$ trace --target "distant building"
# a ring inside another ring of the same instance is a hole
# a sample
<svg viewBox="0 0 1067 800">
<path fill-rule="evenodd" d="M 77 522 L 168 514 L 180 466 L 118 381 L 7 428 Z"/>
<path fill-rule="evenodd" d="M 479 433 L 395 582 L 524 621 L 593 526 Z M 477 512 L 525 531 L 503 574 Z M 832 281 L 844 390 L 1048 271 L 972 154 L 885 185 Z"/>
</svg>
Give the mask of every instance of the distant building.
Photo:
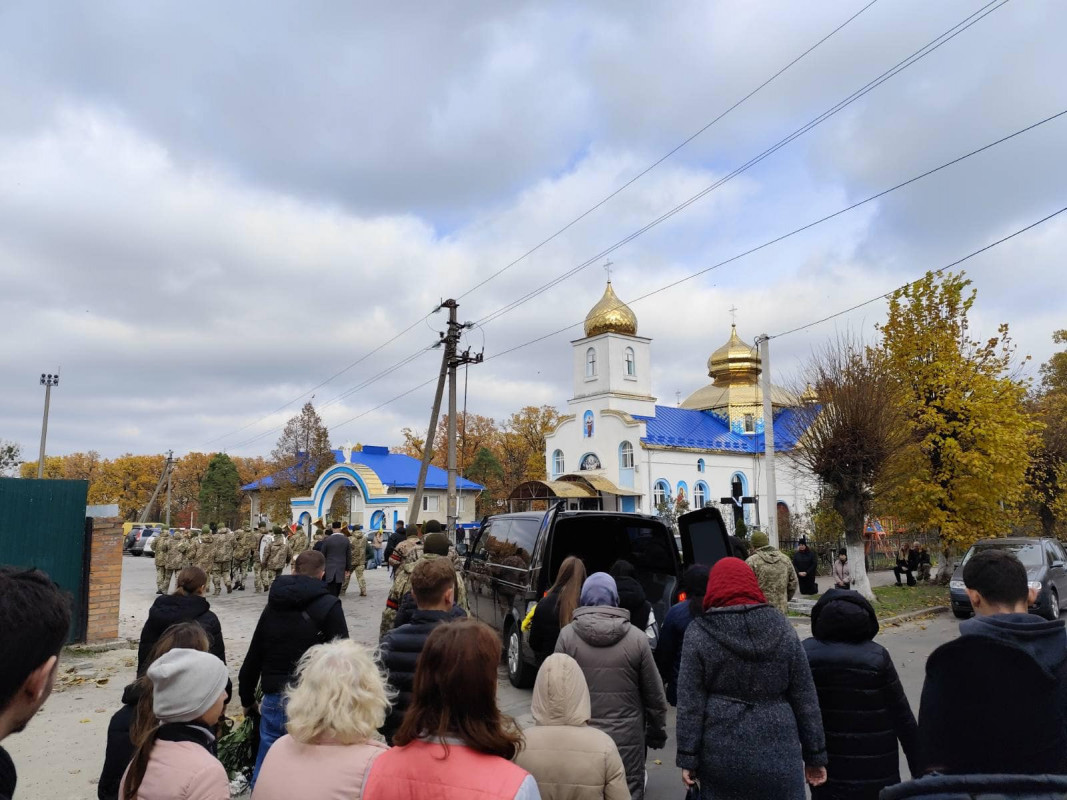
<svg viewBox="0 0 1067 800">
<path fill-rule="evenodd" d="M 609 280 L 602 299 L 590 310 L 585 322 L 585 337 L 572 342 L 573 393 L 566 415 L 546 438 L 547 480 L 524 483 L 512 493 L 512 504 L 539 499 L 566 498 L 569 508 L 595 508 L 652 513 L 664 498 L 682 499 L 692 509 L 738 495 L 758 499 L 739 510 L 750 527 L 766 521 L 773 508 L 783 522 L 813 499 L 817 484 L 810 475 L 802 475 L 779 458 L 777 474 L 778 497 L 771 504 L 763 494 L 764 428 L 763 398 L 759 383 L 761 361 L 757 351 L 741 339 L 733 325 L 727 342 L 713 352 L 706 363 L 710 383 L 695 391 L 677 406 L 658 405 L 651 386 L 651 339 L 637 336 L 637 319 L 632 310 L 618 299 Z M 796 446 L 795 397 L 775 386 L 772 397 L 776 445 L 782 451 Z"/>
<path fill-rule="evenodd" d="M 337 491 L 341 490 L 349 492 L 349 516 L 341 522 L 363 525 L 366 530 L 393 529 L 397 520 L 409 520 L 421 462 L 407 455 L 391 453 L 387 447 L 364 446 L 361 450 L 338 449 L 333 451 L 337 464 L 320 474 L 309 496 L 293 499 L 291 503 L 291 521 L 306 527 L 314 520 L 328 516 Z M 434 518 L 445 523 L 447 510 L 447 471 L 431 465 L 428 470 L 419 518 L 423 521 Z M 457 478 L 458 520 L 461 524 L 475 521 L 475 501 L 484 487 L 463 478 Z M 262 518 L 259 491 L 275 487 L 286 476 L 278 473 L 240 487 L 251 496 L 251 513 L 253 521 Z"/>
</svg>

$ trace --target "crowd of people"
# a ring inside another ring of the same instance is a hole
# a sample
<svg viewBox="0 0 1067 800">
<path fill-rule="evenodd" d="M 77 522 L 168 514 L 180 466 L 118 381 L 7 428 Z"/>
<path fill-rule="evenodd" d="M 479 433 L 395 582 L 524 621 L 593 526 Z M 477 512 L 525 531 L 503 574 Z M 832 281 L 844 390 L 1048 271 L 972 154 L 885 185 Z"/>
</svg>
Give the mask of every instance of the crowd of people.
<svg viewBox="0 0 1067 800">
<path fill-rule="evenodd" d="M 523 730 L 496 703 L 501 640 L 490 627 L 467 616 L 448 538 L 435 522 L 398 536 L 385 560 L 395 568 L 388 620 L 375 649 L 351 640 L 338 595 L 352 561 L 349 539 L 337 526 L 294 556 L 291 575 L 275 575 L 239 674 L 237 694 L 246 715 L 259 721 L 251 800 L 299 797 L 393 800 L 480 798 L 484 800 L 643 800 L 648 753 L 675 737 L 681 786 L 692 798 L 804 798 L 807 784 L 814 800 L 873 799 L 900 782 L 898 748 L 903 750 L 912 776 L 936 773 L 972 786 L 1003 789 L 1006 774 L 1067 776 L 1067 633 L 1061 620 L 1049 622 L 1026 612 L 1032 597 L 1024 568 L 1011 553 L 991 549 L 969 558 L 962 575 L 976 615 L 930 657 L 917 722 L 888 652 L 874 640 L 880 627 L 872 604 L 846 586 L 827 590 L 812 609 L 811 636 L 802 641 L 782 609 L 807 572 L 756 536 L 748 560 L 732 557 L 686 569 L 681 588 L 686 598 L 669 609 L 654 654 L 641 617 L 648 613 L 634 564 L 620 560 L 607 572 L 588 573 L 581 558 L 568 557 L 526 623 L 539 666 L 530 706 L 535 725 Z M 209 577 L 201 565 L 181 568 L 174 593 L 158 598 L 143 629 L 136 674 L 111 722 L 98 790 L 101 800 L 228 800 L 231 782 L 217 755 L 218 723 L 232 697 L 222 629 L 206 598 Z M 67 599 L 41 571 L 2 568 L 0 580 L 0 740 L 24 728 L 49 694 L 71 620 Z M 0 800 L 15 797 L 15 765 L 0 746 Z M 668 728 L 668 706 L 676 706 L 676 726 Z"/>
</svg>

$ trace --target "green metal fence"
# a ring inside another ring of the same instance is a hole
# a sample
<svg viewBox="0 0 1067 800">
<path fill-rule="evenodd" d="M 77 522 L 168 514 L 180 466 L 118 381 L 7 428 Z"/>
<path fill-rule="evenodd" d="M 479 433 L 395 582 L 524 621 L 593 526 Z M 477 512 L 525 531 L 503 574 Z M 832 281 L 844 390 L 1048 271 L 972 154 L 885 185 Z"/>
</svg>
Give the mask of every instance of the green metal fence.
<svg viewBox="0 0 1067 800">
<path fill-rule="evenodd" d="M 0 564 L 44 570 L 62 589 L 70 593 L 72 601 L 72 618 L 71 641 L 84 640 L 86 619 L 85 606 L 88 587 L 86 505 L 88 482 L 80 480 L 48 480 L 0 478 Z"/>
</svg>

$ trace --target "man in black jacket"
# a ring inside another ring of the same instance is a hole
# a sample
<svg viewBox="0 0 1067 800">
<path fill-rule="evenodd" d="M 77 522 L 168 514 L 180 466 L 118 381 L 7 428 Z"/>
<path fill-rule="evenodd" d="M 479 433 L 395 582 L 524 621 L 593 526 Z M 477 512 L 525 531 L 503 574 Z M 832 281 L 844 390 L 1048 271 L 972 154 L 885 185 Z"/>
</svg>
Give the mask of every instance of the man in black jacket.
<svg viewBox="0 0 1067 800">
<path fill-rule="evenodd" d="M 388 564 L 388 560 L 396 546 L 407 537 L 407 533 L 404 521 L 398 521 L 395 530 L 388 538 L 382 557 L 383 563 Z"/>
<path fill-rule="evenodd" d="M 991 548 L 972 555 L 963 570 L 963 579 L 976 616 L 960 624 L 960 638 L 939 647 L 928 659 L 919 715 L 919 743 L 924 769 L 956 774 L 1067 773 L 1067 632 L 1063 620 L 1048 621 L 1026 612 L 1033 598 L 1025 568 L 1013 552 Z"/>
<path fill-rule="evenodd" d="M 431 560 L 422 560 L 416 565 L 411 578 L 411 589 L 417 605 L 417 610 L 409 623 L 393 629 L 386 635 L 381 644 L 381 660 L 388 673 L 388 682 L 399 693 L 381 732 L 389 743 L 402 722 L 404 714 L 410 705 L 417 661 L 428 637 L 436 626 L 452 619 L 456 574 L 448 558 L 438 558 Z"/>
<path fill-rule="evenodd" d="M 239 675 L 239 693 L 246 715 L 261 714 L 260 743 L 253 778 L 254 783 L 267 752 L 272 744 L 285 733 L 286 716 L 283 699 L 284 687 L 291 681 L 297 662 L 310 647 L 337 638 L 348 638 L 348 631 L 340 600 L 328 592 L 322 580 L 326 561 L 322 554 L 314 551 L 305 551 L 296 558 L 293 575 L 278 577 L 271 586 L 267 604 L 260 617 Z M 262 683 L 263 700 L 258 706 L 255 699 L 256 687 Z"/>
<path fill-rule="evenodd" d="M 35 570 L 22 570 L 0 567 L 0 691 L 0 740 L 23 730 L 50 694 L 57 671 L 59 654 L 68 636 L 70 621 L 69 601 L 45 573 Z M 17 781 L 14 764 L 4 749 L 0 746 L 0 800 L 9 800 L 14 795 Z"/>
<path fill-rule="evenodd" d="M 327 591 L 335 597 L 339 597 L 343 583 L 349 572 L 351 549 L 351 544 L 348 538 L 343 533 L 340 521 L 333 521 L 332 526 L 332 533 L 321 542 L 321 553 L 325 558 L 325 568 L 324 575 Z"/>
</svg>

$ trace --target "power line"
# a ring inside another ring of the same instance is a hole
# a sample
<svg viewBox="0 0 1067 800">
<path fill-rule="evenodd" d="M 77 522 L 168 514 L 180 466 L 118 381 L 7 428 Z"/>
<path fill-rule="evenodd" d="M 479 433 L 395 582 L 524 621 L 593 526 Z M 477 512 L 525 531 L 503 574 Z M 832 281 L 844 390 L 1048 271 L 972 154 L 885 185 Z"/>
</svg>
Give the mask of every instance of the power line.
<svg viewBox="0 0 1067 800">
<path fill-rule="evenodd" d="M 936 50 L 985 17 L 1007 4 L 1008 0 L 991 0 L 991 1 L 844 99 L 728 174 L 650 222 L 573 268 L 557 276 L 548 282 L 478 320 L 478 324 L 487 324 L 508 313 L 573 276 L 689 207 L 704 197 L 835 115 L 882 84 Z"/>
<path fill-rule="evenodd" d="M 1012 233 L 935 270 L 933 274 L 939 274 L 1022 234 L 1067 211 L 1066 206 Z M 815 325 L 890 296 L 894 292 L 909 286 L 918 281 L 913 281 L 884 294 L 829 316 L 770 337 L 772 339 L 781 337 Z M 344 425 L 368 415 L 438 380 L 436 376 L 378 405 L 339 424 L 335 428 Z M 492 358 L 517 350 L 543 340 L 575 326 L 571 325 L 564 328 L 529 341 L 491 357 Z M 649 296 L 670 287 L 664 288 L 643 297 Z"/>
<path fill-rule="evenodd" d="M 823 223 L 966 160 L 981 153 L 1059 118 L 1067 114 L 1065 109 L 931 169 L 925 171 L 884 190 L 878 192 L 836 211 L 702 269 L 698 270 L 629 301 L 630 304 L 636 303 L 731 263 L 812 228 Z M 490 356 L 484 360 L 489 361 L 552 337 L 583 324 L 579 321 Z M 618 307 L 628 304 L 620 300 Z"/>
<path fill-rule="evenodd" d="M 1054 212 L 1040 219 L 962 257 L 933 271 L 933 275 L 938 275 L 970 259 L 1026 232 L 1046 222 L 1067 211 L 1067 205 Z M 887 292 L 817 320 L 768 337 L 772 339 L 780 338 L 823 323 L 830 320 L 889 297 L 919 282 L 925 278 L 919 278 Z"/>
<path fill-rule="evenodd" d="M 791 68 L 873 6 L 879 0 L 872 0 L 859 10 L 732 105 L 661 157 L 584 212 L 551 235 L 457 297 L 458 300 L 480 288 L 542 248 L 645 176 L 712 127 Z"/>
<path fill-rule="evenodd" d="M 477 290 L 542 248 L 631 186 L 738 108 L 876 4 L 879 0 L 872 0 L 724 111 L 657 160 L 574 219 L 521 255 L 467 290 L 456 299 L 461 299 Z M 338 372 L 269 413 L 235 430 L 209 440 L 204 444 L 211 444 L 241 432 L 256 425 L 324 386 L 405 335 L 417 326 L 415 322 Z"/>
</svg>

